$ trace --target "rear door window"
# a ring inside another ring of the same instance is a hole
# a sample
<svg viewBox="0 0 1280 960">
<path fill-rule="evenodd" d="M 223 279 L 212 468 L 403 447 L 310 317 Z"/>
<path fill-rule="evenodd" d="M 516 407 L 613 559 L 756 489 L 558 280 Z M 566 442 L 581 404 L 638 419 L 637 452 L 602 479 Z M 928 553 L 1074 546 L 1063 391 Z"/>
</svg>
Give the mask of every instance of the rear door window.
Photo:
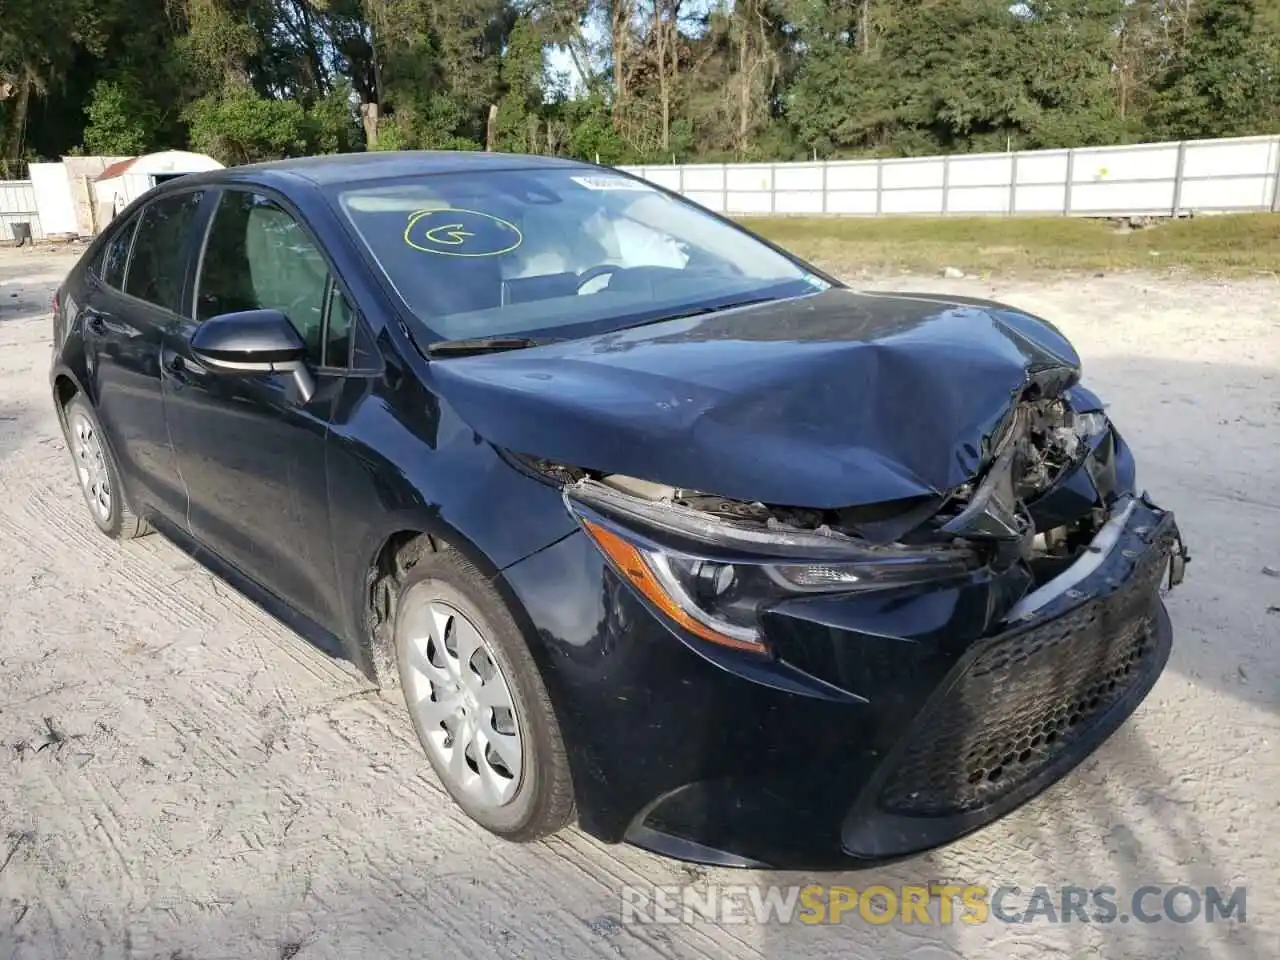
<svg viewBox="0 0 1280 960">
<path fill-rule="evenodd" d="M 143 209 L 134 239 L 124 286 L 125 293 L 166 309 L 175 309 L 182 291 L 187 265 L 187 244 L 202 195 L 200 191 L 158 198 Z"/>
</svg>

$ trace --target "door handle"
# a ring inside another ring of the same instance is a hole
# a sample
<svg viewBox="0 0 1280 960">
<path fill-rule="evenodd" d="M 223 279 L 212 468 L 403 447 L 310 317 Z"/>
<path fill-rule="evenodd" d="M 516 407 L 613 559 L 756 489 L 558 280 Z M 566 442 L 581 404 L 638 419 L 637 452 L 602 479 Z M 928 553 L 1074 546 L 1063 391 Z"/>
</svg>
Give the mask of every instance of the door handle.
<svg viewBox="0 0 1280 960">
<path fill-rule="evenodd" d="M 188 369 L 184 357 L 180 354 L 165 347 L 162 351 L 161 361 L 164 369 L 169 375 L 172 381 L 173 390 L 180 390 L 189 384 Z"/>
</svg>

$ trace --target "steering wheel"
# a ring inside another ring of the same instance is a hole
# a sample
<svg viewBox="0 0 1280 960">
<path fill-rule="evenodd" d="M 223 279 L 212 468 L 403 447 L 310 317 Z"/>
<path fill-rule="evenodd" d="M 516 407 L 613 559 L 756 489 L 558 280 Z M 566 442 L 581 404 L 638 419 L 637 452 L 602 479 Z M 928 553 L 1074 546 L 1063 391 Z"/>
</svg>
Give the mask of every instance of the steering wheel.
<svg viewBox="0 0 1280 960">
<path fill-rule="evenodd" d="M 623 268 L 619 265 L 606 263 L 591 267 L 579 274 L 576 292 L 581 294 L 582 290 L 589 282 L 602 276 L 611 276 Z"/>
</svg>

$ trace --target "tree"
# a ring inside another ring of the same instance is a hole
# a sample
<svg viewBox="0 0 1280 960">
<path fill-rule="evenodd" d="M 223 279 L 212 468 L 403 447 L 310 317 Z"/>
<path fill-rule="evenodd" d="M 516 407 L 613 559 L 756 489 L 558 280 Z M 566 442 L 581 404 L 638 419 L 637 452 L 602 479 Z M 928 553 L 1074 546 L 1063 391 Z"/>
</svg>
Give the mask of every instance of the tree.
<svg viewBox="0 0 1280 960">
<path fill-rule="evenodd" d="M 194 145 L 232 162 L 312 152 L 432 147 L 561 153 L 618 163 L 681 160 L 781 160 L 814 154 L 833 157 L 1101 144 L 1167 137 L 1199 137 L 1280 130 L 1280 3 L 1243 0 L 833 0 L 5 0 L 0 29 L 0 174 L 14 175 L 28 157 L 54 157 L 74 149 L 117 154 Z M 573 65 L 574 88 L 547 68 L 549 48 Z"/>
<path fill-rule="evenodd" d="M 1189 25 L 1187 40 L 1174 57 L 1152 104 L 1152 127 L 1162 135 L 1175 138 L 1210 137 L 1270 133 L 1280 130 L 1280 45 L 1274 32 L 1258 29 L 1257 8 L 1253 0 L 1204 0 L 1199 17 Z"/>
<path fill-rule="evenodd" d="M 100 80 L 93 89 L 92 98 L 85 112 L 89 121 L 84 131 L 84 144 L 87 152 L 105 155 L 133 156 L 147 152 L 155 142 L 153 108 L 142 91 L 129 77 L 123 80 Z"/>
<path fill-rule="evenodd" d="M 495 147 L 507 151 L 537 153 L 542 145 L 541 134 L 544 127 L 543 109 L 549 87 L 545 65 L 545 49 L 538 25 L 532 19 L 521 19 L 513 25 L 499 63 L 501 92 L 495 122 Z"/>
<path fill-rule="evenodd" d="M 195 101 L 187 112 L 193 147 L 229 164 L 257 162 L 302 154 L 307 146 L 306 112 L 298 102 L 265 98 L 248 89 L 239 89 L 223 94 L 213 94 Z"/>
<path fill-rule="evenodd" d="M 91 0 L 6 0 L 0 32 L 0 173 L 7 177 L 15 170 L 28 145 L 28 126 L 34 103 L 53 94 L 66 79 L 80 47 L 97 56 L 103 54 L 102 8 Z"/>
</svg>

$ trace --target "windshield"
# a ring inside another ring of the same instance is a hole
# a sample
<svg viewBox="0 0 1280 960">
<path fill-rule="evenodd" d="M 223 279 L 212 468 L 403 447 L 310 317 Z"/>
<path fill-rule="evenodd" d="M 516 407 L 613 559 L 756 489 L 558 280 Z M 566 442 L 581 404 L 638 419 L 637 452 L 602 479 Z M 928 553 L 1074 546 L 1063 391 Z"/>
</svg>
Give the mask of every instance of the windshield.
<svg viewBox="0 0 1280 960">
<path fill-rule="evenodd" d="M 565 168 L 430 175 L 345 189 L 337 195 L 338 204 L 375 261 L 412 312 L 435 334 L 446 339 L 520 335 L 533 336 L 584 332 L 607 321 L 613 326 L 750 300 L 796 296 L 828 286 L 763 243 L 687 203 L 672 198 L 639 181 L 605 171 Z"/>
</svg>

